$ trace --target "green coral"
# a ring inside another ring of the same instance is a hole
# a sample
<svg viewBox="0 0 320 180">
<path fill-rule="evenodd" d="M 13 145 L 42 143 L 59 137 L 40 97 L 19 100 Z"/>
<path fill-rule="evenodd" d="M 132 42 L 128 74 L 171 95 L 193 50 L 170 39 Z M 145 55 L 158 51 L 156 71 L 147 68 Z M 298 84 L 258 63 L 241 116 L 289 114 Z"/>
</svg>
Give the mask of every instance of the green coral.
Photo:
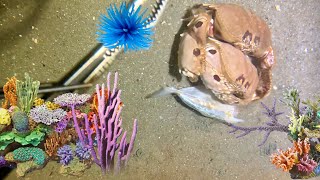
<svg viewBox="0 0 320 180">
<path fill-rule="evenodd" d="M 0 137 L 0 150 L 4 150 L 7 146 L 13 142 L 14 142 L 15 136 L 16 135 L 12 132 L 5 132 L 1 134 Z"/>
<path fill-rule="evenodd" d="M 13 151 L 13 159 L 16 161 L 21 162 L 25 162 L 30 160 L 34 160 L 34 162 L 38 165 L 42 165 L 44 164 L 46 160 L 46 156 L 44 151 L 42 149 L 35 147 L 22 147 Z"/>
<path fill-rule="evenodd" d="M 291 123 L 289 124 L 288 128 L 290 131 L 291 135 L 293 135 L 294 139 L 296 139 L 298 135 L 301 131 L 303 126 L 302 125 L 306 117 L 306 116 L 303 115 L 298 118 L 296 118 L 293 114 L 290 118 Z"/>
<path fill-rule="evenodd" d="M 19 108 L 23 111 L 27 113 L 29 113 L 34 101 L 37 96 L 37 94 L 39 89 L 40 83 L 39 81 L 33 81 L 33 80 L 26 72 L 25 74 L 25 81 L 21 81 L 17 80 L 16 83 L 17 90 L 18 104 Z"/>
<path fill-rule="evenodd" d="M 44 133 L 40 131 L 32 131 L 30 134 L 24 137 L 17 135 L 16 134 L 15 141 L 17 142 L 21 144 L 21 145 L 25 145 L 32 144 L 34 146 L 36 146 L 40 144 L 40 142 L 44 140 L 45 133 Z"/>
<path fill-rule="evenodd" d="M 50 132 L 50 129 L 47 127 L 43 126 L 39 126 L 33 130 L 30 134 L 26 135 L 22 135 L 16 134 L 13 132 L 7 132 L 0 134 L 0 150 L 4 150 L 8 145 L 15 141 L 16 142 L 20 143 L 22 145 L 26 145 L 30 144 L 34 146 L 38 146 L 44 139 L 46 133 Z"/>
</svg>

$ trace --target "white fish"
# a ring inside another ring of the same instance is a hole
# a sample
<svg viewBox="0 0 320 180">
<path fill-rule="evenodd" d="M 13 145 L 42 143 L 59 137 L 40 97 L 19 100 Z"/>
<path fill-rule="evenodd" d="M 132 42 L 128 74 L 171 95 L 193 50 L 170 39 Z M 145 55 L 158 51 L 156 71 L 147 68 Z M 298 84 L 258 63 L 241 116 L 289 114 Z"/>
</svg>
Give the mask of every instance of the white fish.
<svg viewBox="0 0 320 180">
<path fill-rule="evenodd" d="M 166 96 L 172 94 L 176 95 L 188 106 L 202 114 L 202 115 L 210 118 L 214 118 L 229 123 L 234 123 L 243 122 L 243 120 L 235 117 L 237 113 L 235 106 L 224 104 L 215 99 L 211 94 L 211 91 L 203 87 L 190 87 L 179 89 L 172 87 L 165 87 L 147 97 L 159 97 Z"/>
</svg>

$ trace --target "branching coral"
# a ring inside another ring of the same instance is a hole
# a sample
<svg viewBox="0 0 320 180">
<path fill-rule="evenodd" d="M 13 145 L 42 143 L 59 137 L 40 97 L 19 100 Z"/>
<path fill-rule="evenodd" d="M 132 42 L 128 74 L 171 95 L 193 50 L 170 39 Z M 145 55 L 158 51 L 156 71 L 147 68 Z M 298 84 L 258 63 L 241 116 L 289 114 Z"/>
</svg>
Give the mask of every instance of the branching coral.
<svg viewBox="0 0 320 180">
<path fill-rule="evenodd" d="M 313 171 L 317 165 L 317 164 L 314 160 L 310 159 L 309 158 L 307 154 L 306 154 L 301 158 L 299 159 L 299 163 L 296 165 L 298 169 L 298 171 L 307 173 L 308 174 L 312 172 L 313 172 Z"/>
<path fill-rule="evenodd" d="M 30 110 L 37 95 L 39 89 L 40 83 L 39 81 L 33 81 L 27 73 L 25 73 L 25 81 L 21 81 L 17 80 L 16 83 L 17 91 L 18 103 L 18 107 L 23 111 L 27 113 L 29 113 Z"/>
<path fill-rule="evenodd" d="M 281 168 L 282 168 L 283 171 L 287 172 L 292 169 L 295 164 L 298 160 L 298 156 L 296 151 L 294 149 L 288 148 L 288 150 L 284 151 L 282 150 L 278 150 L 279 153 L 278 154 L 274 154 L 271 156 L 271 160 L 272 164 L 276 165 L 276 167 Z"/>
<path fill-rule="evenodd" d="M 237 131 L 243 131 L 243 133 L 237 136 L 237 138 L 245 136 L 254 131 L 265 131 L 266 133 L 263 140 L 258 146 L 262 146 L 267 140 L 272 131 L 276 131 L 285 132 L 289 132 L 288 127 L 288 125 L 284 125 L 279 123 L 277 117 L 278 116 L 284 113 L 280 112 L 276 112 L 276 100 L 274 100 L 273 106 L 272 108 L 268 108 L 264 103 L 261 103 L 261 104 L 266 111 L 267 112 L 263 112 L 269 119 L 270 117 L 270 121 L 266 123 L 267 126 L 246 127 L 242 127 L 229 123 L 228 125 L 234 129 L 229 133 L 234 133 Z"/>
<path fill-rule="evenodd" d="M 298 141 L 294 141 L 293 144 L 293 148 L 299 155 L 308 154 L 310 150 L 310 148 L 309 139 L 307 138 L 303 140 L 298 139 Z"/>
<path fill-rule="evenodd" d="M 3 86 L 3 89 L 5 100 L 2 104 L 2 107 L 6 109 L 10 106 L 16 106 L 17 104 L 17 93 L 16 82 L 16 78 L 14 77 L 11 78 L 7 80 L 9 81 Z"/>
<path fill-rule="evenodd" d="M 49 157 L 53 157 L 57 156 L 58 147 L 59 148 L 61 147 L 68 142 L 68 132 L 64 131 L 63 133 L 59 134 L 55 132 L 52 133 L 46 140 L 45 145 L 44 143 L 46 153 L 47 153 Z"/>
</svg>

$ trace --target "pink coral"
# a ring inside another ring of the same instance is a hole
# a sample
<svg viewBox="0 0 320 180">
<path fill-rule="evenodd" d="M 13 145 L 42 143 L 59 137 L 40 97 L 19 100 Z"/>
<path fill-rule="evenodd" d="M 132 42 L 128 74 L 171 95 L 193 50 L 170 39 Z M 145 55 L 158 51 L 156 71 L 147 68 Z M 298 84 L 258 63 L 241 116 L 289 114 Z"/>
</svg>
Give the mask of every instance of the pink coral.
<svg viewBox="0 0 320 180">
<path fill-rule="evenodd" d="M 299 163 L 297 164 L 296 165 L 298 169 L 298 171 L 307 173 L 308 174 L 312 172 L 313 172 L 314 168 L 318 165 L 317 164 L 313 159 L 309 159 L 308 155 L 306 154 L 301 158 L 299 159 Z"/>
</svg>

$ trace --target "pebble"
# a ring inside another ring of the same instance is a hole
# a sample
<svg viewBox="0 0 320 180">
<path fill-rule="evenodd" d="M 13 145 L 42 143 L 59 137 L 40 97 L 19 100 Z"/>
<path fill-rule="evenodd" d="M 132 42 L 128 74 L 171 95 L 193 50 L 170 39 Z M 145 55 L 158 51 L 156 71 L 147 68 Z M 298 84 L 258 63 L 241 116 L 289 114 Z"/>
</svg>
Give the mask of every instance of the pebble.
<svg viewBox="0 0 320 180">
<path fill-rule="evenodd" d="M 280 5 L 275 5 L 275 7 L 277 11 L 281 11 Z"/>
</svg>

